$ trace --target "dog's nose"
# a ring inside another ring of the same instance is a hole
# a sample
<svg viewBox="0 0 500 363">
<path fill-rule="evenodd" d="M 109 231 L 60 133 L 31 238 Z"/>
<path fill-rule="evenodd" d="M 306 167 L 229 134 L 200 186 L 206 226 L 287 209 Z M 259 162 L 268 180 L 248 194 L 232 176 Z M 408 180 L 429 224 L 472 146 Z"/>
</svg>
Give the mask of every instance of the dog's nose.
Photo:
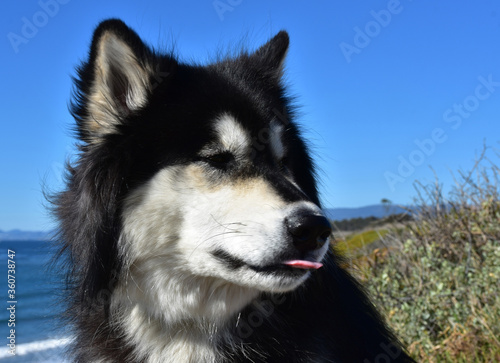
<svg viewBox="0 0 500 363">
<path fill-rule="evenodd" d="M 320 248 L 322 247 L 332 232 L 330 223 L 324 216 L 310 213 L 298 213 L 286 218 L 285 221 L 288 231 L 292 237 L 294 245 L 299 251 L 303 253 Z"/>
</svg>

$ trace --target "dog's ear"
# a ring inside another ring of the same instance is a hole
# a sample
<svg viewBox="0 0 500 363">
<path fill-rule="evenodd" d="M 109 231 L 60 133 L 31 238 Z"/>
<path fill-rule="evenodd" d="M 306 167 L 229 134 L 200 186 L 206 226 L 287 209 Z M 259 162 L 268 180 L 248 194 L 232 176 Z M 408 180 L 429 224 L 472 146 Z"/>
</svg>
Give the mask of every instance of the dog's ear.
<svg viewBox="0 0 500 363">
<path fill-rule="evenodd" d="M 266 69 L 270 74 L 280 78 L 283 72 L 283 66 L 289 46 L 289 37 L 287 31 L 281 31 L 251 55 L 252 60 L 257 62 L 262 69 Z"/>
<path fill-rule="evenodd" d="M 91 46 L 89 61 L 81 66 L 78 70 L 79 79 L 76 80 L 76 99 L 72 106 L 72 112 L 77 120 L 80 136 L 84 141 L 91 142 L 97 141 L 104 135 L 115 132 L 118 125 L 129 115 L 145 105 L 148 94 L 151 90 L 155 66 L 153 53 L 142 41 L 136 33 L 119 20 L 112 19 L 102 22 L 95 30 Z"/>
</svg>

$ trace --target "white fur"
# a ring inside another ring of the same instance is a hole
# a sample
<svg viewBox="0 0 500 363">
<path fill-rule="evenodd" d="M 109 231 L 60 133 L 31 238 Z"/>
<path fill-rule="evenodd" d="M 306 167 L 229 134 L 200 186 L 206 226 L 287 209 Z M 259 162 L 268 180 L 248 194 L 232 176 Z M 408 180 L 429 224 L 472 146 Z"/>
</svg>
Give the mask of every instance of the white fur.
<svg viewBox="0 0 500 363">
<path fill-rule="evenodd" d="M 246 156 L 247 152 L 248 152 L 251 140 L 248 131 L 243 128 L 241 124 L 236 121 L 230 114 L 225 113 L 215 121 L 215 129 L 218 135 L 220 144 L 223 149 L 232 152 L 236 156 L 240 158 Z"/>
</svg>

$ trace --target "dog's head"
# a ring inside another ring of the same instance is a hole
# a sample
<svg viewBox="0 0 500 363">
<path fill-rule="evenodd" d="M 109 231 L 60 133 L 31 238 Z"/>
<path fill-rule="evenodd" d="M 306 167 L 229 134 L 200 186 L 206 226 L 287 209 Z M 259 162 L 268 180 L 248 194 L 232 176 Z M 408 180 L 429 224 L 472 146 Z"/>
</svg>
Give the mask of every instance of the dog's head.
<svg viewBox="0 0 500 363">
<path fill-rule="evenodd" d="M 292 290 L 305 281 L 314 269 L 318 269 L 327 250 L 330 225 L 320 210 L 312 164 L 307 148 L 293 119 L 294 113 L 282 81 L 283 63 L 288 46 L 288 35 L 282 31 L 252 54 L 244 52 L 233 58 L 227 58 L 206 66 L 194 66 L 181 63 L 172 56 L 158 54 L 145 45 L 133 31 L 116 19 L 101 24 L 95 32 L 89 59 L 80 69 L 73 112 L 78 124 L 78 133 L 82 142 L 80 160 L 73 172 L 72 186 L 79 189 L 76 208 L 98 211 L 86 216 L 88 225 L 92 225 L 98 238 L 83 253 L 94 262 L 94 269 L 108 269 L 107 260 L 113 265 L 126 266 L 127 275 L 144 294 L 157 299 L 162 292 L 174 294 L 179 285 L 174 282 L 182 277 L 184 286 L 193 287 L 196 279 L 211 281 L 213 289 L 229 285 L 256 291 L 281 292 Z M 119 262 L 115 262 L 107 244 L 115 246 Z"/>
</svg>

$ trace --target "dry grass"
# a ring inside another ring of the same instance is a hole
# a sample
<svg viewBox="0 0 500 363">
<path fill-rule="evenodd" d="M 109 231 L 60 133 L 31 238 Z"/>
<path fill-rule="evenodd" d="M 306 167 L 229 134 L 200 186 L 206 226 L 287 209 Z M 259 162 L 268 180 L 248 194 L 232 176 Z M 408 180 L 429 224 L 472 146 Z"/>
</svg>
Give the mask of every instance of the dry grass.
<svg viewBox="0 0 500 363">
<path fill-rule="evenodd" d="M 335 247 L 341 255 L 351 254 L 351 255 L 360 253 L 364 248 L 369 247 L 373 243 L 382 239 L 389 231 L 386 229 L 379 230 L 369 230 L 358 233 L 355 233 L 341 238 L 337 238 L 335 242 Z"/>
</svg>

